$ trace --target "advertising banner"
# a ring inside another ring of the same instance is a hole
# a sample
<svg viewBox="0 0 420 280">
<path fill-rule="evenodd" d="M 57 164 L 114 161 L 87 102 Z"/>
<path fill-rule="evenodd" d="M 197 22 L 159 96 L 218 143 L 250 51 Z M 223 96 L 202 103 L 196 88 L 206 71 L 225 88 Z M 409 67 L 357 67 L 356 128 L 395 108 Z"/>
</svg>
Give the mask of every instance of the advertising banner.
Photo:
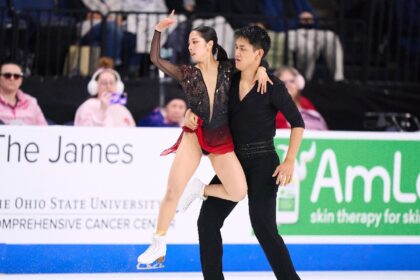
<svg viewBox="0 0 420 280">
<path fill-rule="evenodd" d="M 161 151 L 169 147 L 178 139 L 180 128 L 97 128 L 56 126 L 38 127 L 0 126 L 0 273 L 134 272 L 137 256 L 147 247 L 155 230 L 160 203 L 165 192 L 169 171 L 174 155 L 160 156 Z M 296 162 L 293 183 L 278 190 L 277 218 L 278 230 L 288 245 L 297 268 L 302 270 L 373 269 L 420 269 L 420 264 L 412 257 L 420 254 L 420 134 L 382 133 L 306 132 Z M 250 225 L 247 200 L 240 202 L 225 222 L 222 231 L 225 248 L 226 270 L 270 270 L 269 266 Z M 196 201 L 186 213 L 176 215 L 167 234 L 168 250 L 167 271 L 200 271 L 197 225 L 200 203 Z M 215 174 L 207 157 L 203 157 L 194 176 L 208 183 Z M 284 156 L 288 143 L 288 131 L 278 131 L 274 141 L 280 159 Z M 399 261 L 386 262 L 395 254 L 399 255 Z"/>
<path fill-rule="evenodd" d="M 0 127 L 0 170 L 2 181 L 0 192 L 0 243 L 66 243 L 90 244 L 99 243 L 119 243 L 128 244 L 149 242 L 154 231 L 160 203 L 165 191 L 170 165 L 175 155 L 160 157 L 160 152 L 174 143 L 179 135 L 179 129 L 148 129 L 49 127 Z M 196 209 L 176 217 L 170 231 L 175 233 L 168 235 L 170 243 L 189 243 L 197 240 L 194 219 L 195 221 L 199 205 L 195 205 Z M 205 158 L 195 176 L 208 181 L 214 173 Z"/>
<path fill-rule="evenodd" d="M 385 135 L 378 135 L 377 139 L 364 139 L 360 134 L 355 137 L 322 139 L 307 137 L 303 141 L 296 164 L 295 175 L 292 183 L 287 187 L 279 189 L 277 218 L 282 234 L 291 235 L 382 236 L 420 236 L 420 141 L 413 139 L 383 139 Z M 281 158 L 287 148 L 287 139 L 281 138 L 276 138 L 275 144 Z"/>
</svg>

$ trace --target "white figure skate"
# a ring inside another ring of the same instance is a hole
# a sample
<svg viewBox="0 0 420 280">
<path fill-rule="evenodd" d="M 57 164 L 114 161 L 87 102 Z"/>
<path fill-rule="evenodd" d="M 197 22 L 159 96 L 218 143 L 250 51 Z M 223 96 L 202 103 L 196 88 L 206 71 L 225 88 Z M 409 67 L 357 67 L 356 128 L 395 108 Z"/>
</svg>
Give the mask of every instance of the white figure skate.
<svg viewBox="0 0 420 280">
<path fill-rule="evenodd" d="M 208 198 L 204 196 L 204 189 L 206 185 L 198 179 L 194 178 L 189 182 L 184 191 L 182 196 L 181 197 L 178 205 L 177 212 L 181 212 L 182 213 L 186 212 L 189 207 L 196 199 L 200 199 L 203 201 L 207 199 Z"/>
<path fill-rule="evenodd" d="M 148 247 L 146 251 L 139 256 L 137 260 L 138 262 L 137 269 L 141 270 L 148 269 L 156 269 L 164 267 L 163 262 L 164 264 L 166 253 L 166 241 L 164 236 L 160 236 L 155 233 L 152 240 L 152 244 Z"/>
</svg>

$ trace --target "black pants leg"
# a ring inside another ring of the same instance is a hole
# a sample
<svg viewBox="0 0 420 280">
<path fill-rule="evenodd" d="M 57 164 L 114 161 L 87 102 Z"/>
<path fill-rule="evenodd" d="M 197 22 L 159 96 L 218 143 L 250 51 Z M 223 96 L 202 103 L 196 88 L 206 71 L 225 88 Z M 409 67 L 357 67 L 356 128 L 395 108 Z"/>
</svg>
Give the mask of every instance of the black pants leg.
<svg viewBox="0 0 420 280">
<path fill-rule="evenodd" d="M 252 226 L 259 243 L 260 243 L 277 279 L 286 280 L 295 280 L 300 279 L 295 270 L 287 248 L 282 238 L 278 233 L 276 219 L 276 200 L 278 187 L 272 175 L 279 162 L 278 157 L 274 152 L 260 157 L 252 158 L 240 158 L 243 167 L 247 176 L 249 207 L 249 212 Z"/>
<path fill-rule="evenodd" d="M 259 242 L 260 243 L 277 279 L 286 280 L 298 280 L 300 279 L 295 270 L 287 248 L 281 236 L 278 234 L 276 220 L 276 205 L 277 187 L 272 174 L 279 162 L 276 153 L 268 153 L 263 156 L 239 158 L 244 169 L 248 184 L 248 189 L 249 211 L 252 226 Z M 235 202 L 209 197 L 202 205 L 198 221 L 198 226 L 200 249 L 200 256 L 203 275 L 205 280 L 223 280 L 222 263 L 223 250 L 220 230 L 226 218 L 237 204 Z M 211 183 L 218 183 L 217 176 Z"/>
<path fill-rule="evenodd" d="M 238 203 L 213 197 L 208 197 L 208 199 L 203 202 L 197 224 L 198 228 L 200 249 L 200 257 L 203 275 L 205 280 L 223 280 L 224 278 L 222 268 L 223 245 L 220 230 L 222 228 L 224 221 Z M 212 183 L 221 183 L 216 176 L 212 181 Z"/>
</svg>

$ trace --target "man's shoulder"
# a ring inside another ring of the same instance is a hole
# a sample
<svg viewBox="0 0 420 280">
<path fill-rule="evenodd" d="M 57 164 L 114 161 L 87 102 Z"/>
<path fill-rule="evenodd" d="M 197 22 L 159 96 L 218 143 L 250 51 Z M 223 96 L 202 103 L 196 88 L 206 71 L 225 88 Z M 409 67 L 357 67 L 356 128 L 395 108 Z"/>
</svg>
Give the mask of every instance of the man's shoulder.
<svg viewBox="0 0 420 280">
<path fill-rule="evenodd" d="M 232 76 L 232 83 L 239 83 L 239 82 L 241 78 L 241 73 L 242 72 L 239 71 L 235 72 Z"/>
<path fill-rule="evenodd" d="M 273 91 L 279 90 L 283 90 L 285 87 L 284 83 L 278 78 L 275 75 L 269 74 L 269 77 L 273 83 L 272 86 L 269 82 L 268 86 L 268 90 L 275 90 Z"/>
</svg>

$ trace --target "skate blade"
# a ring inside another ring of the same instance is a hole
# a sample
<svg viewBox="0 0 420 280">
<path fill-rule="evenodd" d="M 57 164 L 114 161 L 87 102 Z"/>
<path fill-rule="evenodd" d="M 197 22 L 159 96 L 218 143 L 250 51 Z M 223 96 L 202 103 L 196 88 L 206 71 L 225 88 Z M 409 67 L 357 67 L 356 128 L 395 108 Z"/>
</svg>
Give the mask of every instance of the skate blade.
<svg viewBox="0 0 420 280">
<path fill-rule="evenodd" d="M 160 257 L 159 259 L 154 262 L 150 264 L 138 263 L 136 267 L 139 270 L 150 270 L 164 268 L 165 266 L 163 264 L 165 257 Z"/>
<path fill-rule="evenodd" d="M 192 201 L 186 205 L 181 206 L 183 207 L 178 207 L 176 210 L 176 214 L 180 213 L 183 214 L 187 212 L 187 211 L 194 202 L 196 200 L 194 200 Z"/>
</svg>

